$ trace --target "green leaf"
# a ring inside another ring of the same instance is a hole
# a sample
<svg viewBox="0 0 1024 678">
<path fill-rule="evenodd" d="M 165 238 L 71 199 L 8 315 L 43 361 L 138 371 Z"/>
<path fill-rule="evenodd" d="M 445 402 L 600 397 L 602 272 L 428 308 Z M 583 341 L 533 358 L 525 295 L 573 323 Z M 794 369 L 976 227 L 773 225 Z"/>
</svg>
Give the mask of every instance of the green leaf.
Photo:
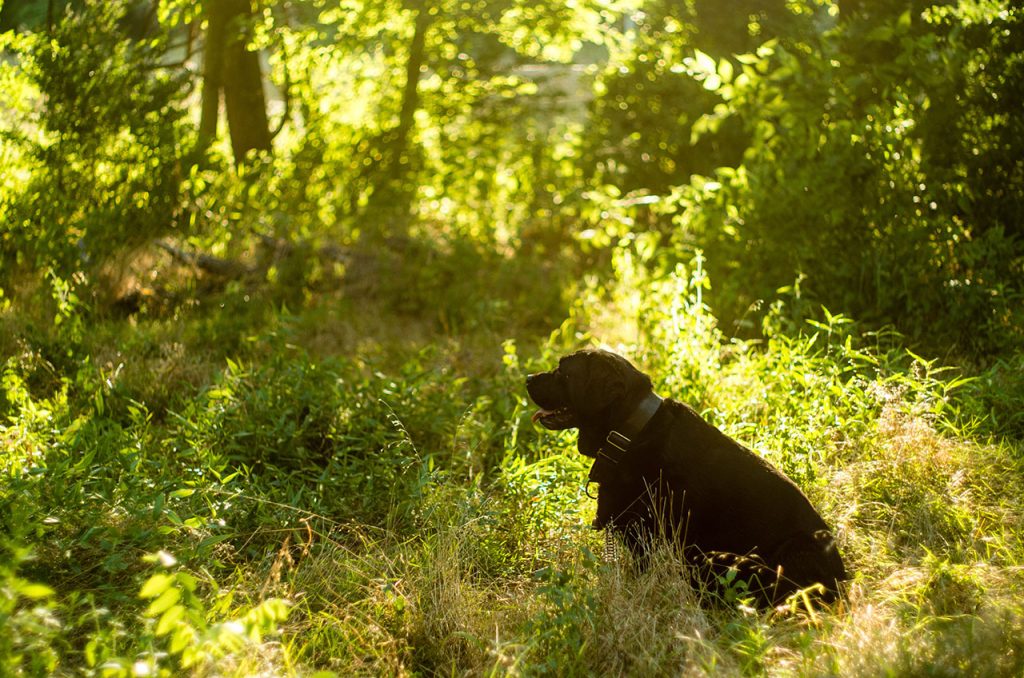
<svg viewBox="0 0 1024 678">
<path fill-rule="evenodd" d="M 727 59 L 723 59 L 719 61 L 718 68 L 718 74 L 723 82 L 731 82 L 734 72 L 733 64 Z"/>
<path fill-rule="evenodd" d="M 184 618 L 186 610 L 183 605 L 174 605 L 165 611 L 161 616 L 157 624 L 154 635 L 161 636 L 165 635 L 175 629 L 180 621 Z"/>
<path fill-rule="evenodd" d="M 168 648 L 171 654 L 179 654 L 188 646 L 195 636 L 194 630 L 185 625 L 179 625 L 173 634 Z"/>
<path fill-rule="evenodd" d="M 54 595 L 55 591 L 49 587 L 41 584 L 31 583 L 24 583 L 17 587 L 18 593 L 23 596 L 32 599 L 38 599 L 48 597 Z"/>
<path fill-rule="evenodd" d="M 161 614 L 177 603 L 180 599 L 181 595 L 181 591 L 176 588 L 167 588 L 160 596 L 150 604 L 146 611 L 146 616 L 154 617 Z"/>
<path fill-rule="evenodd" d="M 694 49 L 694 61 L 695 67 L 699 72 L 707 74 L 716 72 L 716 63 L 712 57 L 698 49 Z"/>
<path fill-rule="evenodd" d="M 276 622 L 285 620 L 290 612 L 290 602 L 284 599 L 274 598 L 264 601 L 261 606 L 271 620 Z"/>
<path fill-rule="evenodd" d="M 171 584 L 173 578 L 169 575 L 160 573 L 152 576 L 143 586 L 139 593 L 139 597 L 144 599 L 149 598 L 154 598 L 163 594 Z"/>
<path fill-rule="evenodd" d="M 185 590 L 190 592 L 194 591 L 197 585 L 197 583 L 194 577 L 186 572 L 180 572 L 177 574 L 178 582 Z"/>
<path fill-rule="evenodd" d="M 778 43 L 778 38 L 774 38 L 764 43 L 756 49 L 756 56 L 763 58 L 773 55 L 775 52 L 775 48 Z"/>
</svg>

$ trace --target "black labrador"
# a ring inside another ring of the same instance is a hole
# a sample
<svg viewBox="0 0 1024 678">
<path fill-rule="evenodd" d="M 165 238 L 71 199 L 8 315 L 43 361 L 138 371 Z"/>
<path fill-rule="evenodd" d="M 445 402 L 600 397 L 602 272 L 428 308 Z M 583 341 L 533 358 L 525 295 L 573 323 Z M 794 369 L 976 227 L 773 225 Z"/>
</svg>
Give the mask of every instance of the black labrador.
<svg viewBox="0 0 1024 678">
<path fill-rule="evenodd" d="M 579 428 L 578 450 L 595 460 L 589 479 L 599 484 L 595 528 L 610 528 L 622 538 L 642 568 L 653 538 L 668 538 L 679 544 L 699 584 L 718 590 L 736 574 L 761 608 L 780 604 L 795 592 L 820 584 L 818 597 L 830 603 L 840 595 L 840 583 L 848 576 L 829 528 L 799 488 L 790 479 L 748 449 L 703 420 L 690 406 L 654 395 L 651 380 L 622 357 L 608 351 L 587 349 L 562 357 L 556 370 L 530 375 L 526 383 L 530 397 L 541 409 L 532 417 L 550 430 Z"/>
</svg>

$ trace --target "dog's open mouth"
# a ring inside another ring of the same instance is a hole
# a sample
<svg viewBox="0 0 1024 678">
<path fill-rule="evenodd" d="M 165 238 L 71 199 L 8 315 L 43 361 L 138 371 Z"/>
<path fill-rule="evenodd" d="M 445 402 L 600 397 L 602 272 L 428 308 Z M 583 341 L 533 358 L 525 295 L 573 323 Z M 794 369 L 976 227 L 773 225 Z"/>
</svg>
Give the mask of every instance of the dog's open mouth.
<svg viewBox="0 0 1024 678">
<path fill-rule="evenodd" d="M 532 421 L 536 422 L 539 421 L 546 428 L 550 430 L 560 430 L 577 427 L 576 416 L 567 408 L 559 408 L 553 410 L 541 409 L 534 413 L 532 417 Z"/>
</svg>

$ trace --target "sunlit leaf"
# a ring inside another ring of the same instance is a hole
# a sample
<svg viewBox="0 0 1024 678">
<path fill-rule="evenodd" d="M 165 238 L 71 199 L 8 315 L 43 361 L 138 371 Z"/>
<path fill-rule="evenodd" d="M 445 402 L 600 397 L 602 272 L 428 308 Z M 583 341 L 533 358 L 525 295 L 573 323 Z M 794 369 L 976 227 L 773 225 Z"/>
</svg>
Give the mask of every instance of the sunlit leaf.
<svg viewBox="0 0 1024 678">
<path fill-rule="evenodd" d="M 172 583 L 173 579 L 170 575 L 159 573 L 150 577 L 143 586 L 139 593 L 139 598 L 153 598 L 162 595 Z"/>
<path fill-rule="evenodd" d="M 698 49 L 694 49 L 695 66 L 697 71 L 706 74 L 712 74 L 716 73 L 716 62 L 711 56 Z"/>
<path fill-rule="evenodd" d="M 161 615 L 154 632 L 158 636 L 166 635 L 176 628 L 179 622 L 184 619 L 186 610 L 182 605 L 174 605 L 169 608 Z"/>
<path fill-rule="evenodd" d="M 146 615 L 153 617 L 161 614 L 177 603 L 181 597 L 181 590 L 172 587 L 164 590 L 146 609 Z"/>
<path fill-rule="evenodd" d="M 17 590 L 20 595 L 32 599 L 38 599 L 48 597 L 54 595 L 55 591 L 49 587 L 41 584 L 31 583 L 26 583 L 17 585 Z"/>
</svg>

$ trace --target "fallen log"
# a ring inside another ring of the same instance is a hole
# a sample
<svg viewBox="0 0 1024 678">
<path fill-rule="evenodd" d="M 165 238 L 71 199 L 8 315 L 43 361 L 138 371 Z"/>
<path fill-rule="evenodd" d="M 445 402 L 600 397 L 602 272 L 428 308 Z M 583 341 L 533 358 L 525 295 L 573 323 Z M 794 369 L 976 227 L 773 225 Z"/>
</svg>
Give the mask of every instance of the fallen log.
<svg viewBox="0 0 1024 678">
<path fill-rule="evenodd" d="M 155 244 L 180 262 L 197 268 L 205 272 L 222 277 L 239 277 L 257 272 L 257 268 L 239 261 L 226 259 L 199 252 L 191 252 L 178 247 L 164 240 L 158 240 Z"/>
</svg>

